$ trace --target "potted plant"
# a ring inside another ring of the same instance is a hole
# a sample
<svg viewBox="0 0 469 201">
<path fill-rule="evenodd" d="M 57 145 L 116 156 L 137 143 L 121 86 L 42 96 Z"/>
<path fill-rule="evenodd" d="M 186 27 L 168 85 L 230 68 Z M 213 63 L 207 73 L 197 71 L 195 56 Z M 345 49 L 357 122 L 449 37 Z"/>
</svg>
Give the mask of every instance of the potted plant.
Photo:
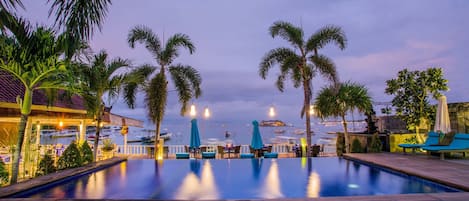
<svg viewBox="0 0 469 201">
<path fill-rule="evenodd" d="M 103 145 L 101 149 L 102 151 L 102 159 L 106 159 L 114 157 L 113 156 L 113 151 L 115 147 L 115 145 L 112 141 L 111 139 L 104 139 L 103 141 Z"/>
</svg>

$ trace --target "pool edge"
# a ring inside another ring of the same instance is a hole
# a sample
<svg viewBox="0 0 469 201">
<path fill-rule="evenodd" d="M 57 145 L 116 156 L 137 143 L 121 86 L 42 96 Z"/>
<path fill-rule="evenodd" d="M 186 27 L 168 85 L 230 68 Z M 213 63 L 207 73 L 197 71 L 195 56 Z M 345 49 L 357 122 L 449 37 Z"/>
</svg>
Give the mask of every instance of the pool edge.
<svg viewBox="0 0 469 201">
<path fill-rule="evenodd" d="M 16 184 L 11 185 L 0 188 L 0 199 L 8 197 L 24 191 L 62 180 L 68 177 L 74 176 L 82 174 L 86 174 L 92 172 L 108 167 L 118 164 L 127 160 L 127 158 L 123 157 L 115 157 L 102 161 L 97 161 L 99 162 L 89 164 L 81 167 L 63 170 L 58 172 L 42 176 L 27 180 L 22 181 Z"/>
</svg>

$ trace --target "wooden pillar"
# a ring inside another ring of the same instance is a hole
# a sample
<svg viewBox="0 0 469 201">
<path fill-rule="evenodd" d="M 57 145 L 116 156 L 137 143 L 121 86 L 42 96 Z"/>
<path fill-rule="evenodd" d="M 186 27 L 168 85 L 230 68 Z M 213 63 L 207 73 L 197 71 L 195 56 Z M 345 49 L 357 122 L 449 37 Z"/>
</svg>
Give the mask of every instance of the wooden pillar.
<svg viewBox="0 0 469 201">
<path fill-rule="evenodd" d="M 38 145 L 40 145 L 41 131 L 41 126 L 40 121 L 36 121 L 36 145 L 40 146 Z"/>
</svg>

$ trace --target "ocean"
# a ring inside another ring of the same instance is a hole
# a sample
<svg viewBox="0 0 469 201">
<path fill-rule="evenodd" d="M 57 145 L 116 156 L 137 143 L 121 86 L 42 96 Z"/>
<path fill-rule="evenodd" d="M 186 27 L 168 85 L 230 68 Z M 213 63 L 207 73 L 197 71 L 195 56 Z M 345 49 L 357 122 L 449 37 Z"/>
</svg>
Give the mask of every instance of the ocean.
<svg viewBox="0 0 469 201">
<path fill-rule="evenodd" d="M 242 144 L 250 144 L 253 130 L 252 122 L 218 122 L 207 120 L 198 121 L 199 132 L 202 144 L 220 143 L 231 143 L 235 145 Z M 264 144 L 280 142 L 286 142 L 290 140 L 298 143 L 300 138 L 306 138 L 305 125 L 300 123 L 296 124 L 287 123 L 288 126 L 280 127 L 259 127 Z M 168 145 L 185 145 L 189 144 L 190 140 L 191 125 L 189 119 L 187 122 L 171 123 L 162 123 L 161 132 L 169 132 L 173 134 L 170 139 L 164 142 Z M 312 144 L 321 144 L 330 139 L 334 139 L 336 135 L 331 133 L 343 131 L 342 123 L 336 122 L 330 122 L 326 123 L 313 120 L 312 127 L 313 134 L 312 139 Z M 146 129 L 130 127 L 127 139 L 132 140 L 140 139 L 141 137 L 153 135 L 150 131 L 156 128 L 146 128 Z M 61 138 L 57 138 L 43 137 L 40 144 L 69 144 L 75 137 Z M 348 129 L 354 131 L 361 130 L 365 130 L 366 124 L 362 122 L 352 123 L 350 121 Z M 118 132 L 114 132 L 110 136 L 113 142 L 120 145 L 124 144 L 124 137 Z"/>
</svg>

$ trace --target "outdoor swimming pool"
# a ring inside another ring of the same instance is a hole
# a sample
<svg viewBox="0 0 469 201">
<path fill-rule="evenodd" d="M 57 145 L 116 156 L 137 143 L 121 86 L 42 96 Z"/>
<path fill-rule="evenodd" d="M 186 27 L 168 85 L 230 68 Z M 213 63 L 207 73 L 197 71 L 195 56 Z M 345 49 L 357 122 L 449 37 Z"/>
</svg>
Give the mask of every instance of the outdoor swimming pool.
<svg viewBox="0 0 469 201">
<path fill-rule="evenodd" d="M 205 199 L 248 199 L 271 198 L 292 198 L 342 196 L 396 194 L 448 192 L 454 192 L 458 190 L 412 177 L 395 174 L 382 169 L 335 157 L 318 158 L 247 159 L 201 160 L 166 160 L 159 162 L 152 160 L 130 160 L 103 170 L 71 179 L 67 181 L 26 192 L 14 197 L 49 198 L 82 198 L 95 199 L 99 198 L 146 199 L 180 199 L 184 200 Z"/>
</svg>

